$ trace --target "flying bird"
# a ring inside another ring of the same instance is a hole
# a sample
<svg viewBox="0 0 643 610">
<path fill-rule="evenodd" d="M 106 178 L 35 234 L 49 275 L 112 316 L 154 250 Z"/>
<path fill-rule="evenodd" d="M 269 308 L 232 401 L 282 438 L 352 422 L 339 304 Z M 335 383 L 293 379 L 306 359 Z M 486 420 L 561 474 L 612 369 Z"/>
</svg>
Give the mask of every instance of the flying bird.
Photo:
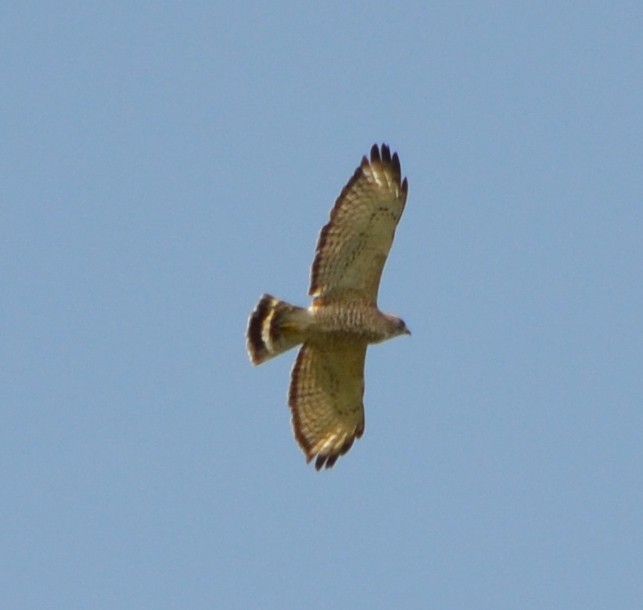
<svg viewBox="0 0 643 610">
<path fill-rule="evenodd" d="M 267 294 L 263 295 L 250 316 L 247 329 L 247 350 L 252 363 L 257 365 L 301 344 L 292 372 L 288 398 L 295 438 L 309 461 L 315 459 L 315 469 L 331 468 L 339 457 L 349 450 L 355 440 L 363 435 L 365 423 L 363 402 L 365 354 L 368 345 L 410 333 L 403 320 L 379 311 L 377 297 L 382 271 L 394 238 L 395 230 L 404 209 L 408 191 L 407 178 L 402 179 L 398 153 L 391 155 L 389 147 L 374 145 L 341 192 L 331 212 L 329 221 L 321 230 L 312 267 L 309 293 L 313 301 L 308 309 L 292 305 Z"/>
</svg>

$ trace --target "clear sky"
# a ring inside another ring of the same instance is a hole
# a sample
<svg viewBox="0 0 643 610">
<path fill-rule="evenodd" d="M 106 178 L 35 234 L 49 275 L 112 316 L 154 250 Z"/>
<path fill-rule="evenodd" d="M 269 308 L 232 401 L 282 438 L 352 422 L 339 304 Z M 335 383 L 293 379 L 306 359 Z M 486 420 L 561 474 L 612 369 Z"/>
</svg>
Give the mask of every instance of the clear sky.
<svg viewBox="0 0 643 610">
<path fill-rule="evenodd" d="M 1 133 L 0 607 L 10 609 L 245 609 L 250 608 L 639 609 L 643 599 L 643 9 L 642 2 L 337 2 L 318 3 L 214 2 L 8 3 L 0 20 Z M 382 280 L 380 306 L 404 318 L 414 334 L 369 349 L 366 373 L 366 433 L 331 471 L 316 473 L 292 439 L 286 396 L 294 352 L 254 369 L 245 352 L 246 317 L 264 291 L 306 306 L 309 270 L 317 235 L 344 183 L 375 141 L 397 150 L 410 185 L 408 203 Z"/>
</svg>

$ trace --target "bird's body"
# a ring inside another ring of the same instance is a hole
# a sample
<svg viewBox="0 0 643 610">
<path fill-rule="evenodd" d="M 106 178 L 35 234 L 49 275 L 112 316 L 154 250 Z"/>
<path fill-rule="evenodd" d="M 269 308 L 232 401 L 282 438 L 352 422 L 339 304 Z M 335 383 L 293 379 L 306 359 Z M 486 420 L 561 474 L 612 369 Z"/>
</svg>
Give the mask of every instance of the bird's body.
<svg viewBox="0 0 643 610">
<path fill-rule="evenodd" d="M 247 346 L 252 363 L 259 364 L 302 343 L 293 369 L 289 397 L 296 439 L 309 459 L 316 457 L 315 468 L 330 467 L 364 432 L 364 415 L 362 399 L 364 390 L 364 364 L 367 345 L 410 332 L 401 319 L 382 313 L 377 306 L 377 293 L 383 267 L 405 204 L 408 189 L 406 178 L 402 181 L 398 154 L 391 155 L 387 145 L 372 147 L 370 161 L 365 158 L 341 193 L 331 213 L 331 219 L 321 232 L 311 273 L 310 293 L 314 300 L 308 309 L 294 306 L 264 293 L 250 317 L 247 332 Z"/>
</svg>

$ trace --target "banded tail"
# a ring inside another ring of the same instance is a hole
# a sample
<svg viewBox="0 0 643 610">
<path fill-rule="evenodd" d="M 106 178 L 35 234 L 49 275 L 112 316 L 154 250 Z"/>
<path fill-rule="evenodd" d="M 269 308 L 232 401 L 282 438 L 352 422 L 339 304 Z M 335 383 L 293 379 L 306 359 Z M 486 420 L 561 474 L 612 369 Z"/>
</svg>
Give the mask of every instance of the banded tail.
<svg viewBox="0 0 643 610">
<path fill-rule="evenodd" d="M 305 337 L 305 331 L 310 323 L 311 315 L 306 309 L 291 305 L 265 293 L 260 299 L 249 319 L 247 331 L 247 348 L 249 356 L 253 364 L 258 365 L 294 347 L 303 341 Z"/>
</svg>

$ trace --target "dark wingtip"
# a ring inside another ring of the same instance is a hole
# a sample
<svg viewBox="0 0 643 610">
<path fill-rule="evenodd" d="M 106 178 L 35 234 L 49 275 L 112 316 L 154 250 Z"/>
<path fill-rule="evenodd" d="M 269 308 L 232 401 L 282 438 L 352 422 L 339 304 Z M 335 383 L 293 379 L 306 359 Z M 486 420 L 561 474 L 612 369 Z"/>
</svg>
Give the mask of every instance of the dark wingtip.
<svg viewBox="0 0 643 610">
<path fill-rule="evenodd" d="M 318 455 L 315 462 L 315 468 L 318 472 L 323 468 L 329 469 L 333 467 L 338 458 L 340 454 L 332 454 L 328 455 Z"/>
<path fill-rule="evenodd" d="M 379 148 L 377 144 L 373 144 L 370 153 L 371 162 L 378 162 L 381 160 Z"/>
<path fill-rule="evenodd" d="M 399 182 L 402 180 L 401 173 L 401 163 L 397 152 L 391 154 L 390 147 L 383 142 L 379 148 L 377 144 L 372 145 L 370 156 L 370 163 L 380 163 L 384 165 L 389 165 L 392 169 Z M 406 191 L 408 187 L 407 181 L 405 177 L 401 184 L 402 190 Z M 363 162 L 368 163 L 368 158 L 364 157 Z"/>
<path fill-rule="evenodd" d="M 394 155 L 393 155 L 390 163 L 393 168 L 396 175 L 396 176 L 401 177 L 401 166 L 398 154 L 394 152 Z"/>
<path fill-rule="evenodd" d="M 381 149 L 381 158 L 384 164 L 391 164 L 391 154 L 388 145 L 384 144 L 382 144 Z"/>
</svg>

